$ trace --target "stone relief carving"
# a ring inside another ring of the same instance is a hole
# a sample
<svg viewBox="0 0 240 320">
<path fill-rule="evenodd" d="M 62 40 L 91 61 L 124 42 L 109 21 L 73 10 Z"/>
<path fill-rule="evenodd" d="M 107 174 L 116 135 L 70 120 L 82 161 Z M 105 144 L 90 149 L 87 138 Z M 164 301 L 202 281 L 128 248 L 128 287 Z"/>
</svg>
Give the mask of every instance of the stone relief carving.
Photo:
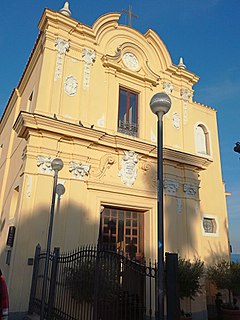
<svg viewBox="0 0 240 320">
<path fill-rule="evenodd" d="M 188 183 L 185 183 L 183 187 L 184 187 L 184 191 L 186 194 L 186 195 L 191 197 L 195 196 L 196 192 L 197 194 L 197 189 L 198 189 L 196 185 Z"/>
<path fill-rule="evenodd" d="M 177 191 L 179 188 L 179 182 L 175 180 L 171 179 L 165 179 L 163 182 L 163 186 L 167 195 L 176 195 Z"/>
<path fill-rule="evenodd" d="M 123 61 L 127 68 L 129 68 L 131 70 L 137 70 L 139 67 L 139 62 L 137 58 L 133 53 L 128 52 L 124 54 L 122 60 L 123 58 Z"/>
<path fill-rule="evenodd" d="M 39 169 L 39 171 L 40 173 L 51 174 L 53 173 L 53 169 L 52 169 L 51 165 L 53 158 L 49 156 L 44 156 L 41 155 L 37 156 L 37 165 Z"/>
<path fill-rule="evenodd" d="M 128 186 L 132 186 L 136 180 L 137 174 L 138 154 L 133 151 L 124 151 L 124 154 L 121 161 L 121 169 L 119 172 L 118 176 L 121 177 L 121 181 Z"/>
<path fill-rule="evenodd" d="M 180 115 L 176 112 L 174 112 L 172 118 L 172 123 L 174 128 L 179 129 L 180 127 Z"/>
<path fill-rule="evenodd" d="M 171 94 L 173 89 L 173 86 L 171 82 L 163 82 L 163 91 L 167 94 Z"/>
<path fill-rule="evenodd" d="M 111 154 L 105 154 L 100 160 L 99 168 L 92 168 L 91 171 L 91 177 L 96 177 L 94 178 L 100 179 L 104 176 L 107 170 L 108 169 L 116 162 Z"/>
<path fill-rule="evenodd" d="M 84 65 L 83 86 L 83 88 L 86 89 L 89 87 L 90 75 L 90 66 L 95 62 L 96 58 L 96 54 L 94 50 L 90 50 L 85 48 L 83 48 L 82 57 L 83 57 Z"/>
<path fill-rule="evenodd" d="M 182 199 L 178 198 L 177 199 L 177 214 L 181 214 L 183 209 L 183 203 Z"/>
<path fill-rule="evenodd" d="M 69 42 L 63 39 L 59 38 L 58 37 L 55 41 L 55 46 L 58 52 L 57 54 L 56 65 L 55 75 L 54 79 L 55 81 L 59 79 L 61 77 L 62 73 L 63 61 L 63 57 L 67 51 L 68 51 L 70 46 Z"/>
<path fill-rule="evenodd" d="M 183 100 L 183 101 L 188 102 L 191 96 L 191 94 L 190 90 L 186 89 L 187 88 L 182 88 L 180 92 L 181 96 Z"/>
<path fill-rule="evenodd" d="M 67 77 L 66 78 L 64 84 L 64 89 L 67 95 L 72 96 L 76 95 L 77 91 L 78 83 L 75 77 L 71 75 Z"/>
<path fill-rule="evenodd" d="M 70 165 L 69 170 L 71 174 L 72 177 L 76 179 L 83 180 L 84 176 L 88 176 L 91 166 L 92 165 L 87 164 L 83 165 L 81 162 L 79 163 L 72 161 L 68 164 Z"/>
</svg>

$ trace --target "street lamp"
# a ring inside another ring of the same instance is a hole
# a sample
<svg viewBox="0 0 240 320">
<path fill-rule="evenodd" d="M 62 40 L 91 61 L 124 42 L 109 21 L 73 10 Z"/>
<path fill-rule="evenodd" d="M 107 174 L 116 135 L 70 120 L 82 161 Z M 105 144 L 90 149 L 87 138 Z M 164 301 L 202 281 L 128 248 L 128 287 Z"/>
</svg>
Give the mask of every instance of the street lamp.
<svg viewBox="0 0 240 320">
<path fill-rule="evenodd" d="M 167 113 L 171 106 L 171 99 L 166 93 L 162 92 L 154 95 L 151 99 L 150 103 L 150 107 L 152 112 L 157 115 L 158 119 L 157 142 L 157 212 L 158 220 L 157 224 L 158 248 L 158 255 L 157 259 L 158 263 L 158 276 L 157 291 L 158 309 L 157 320 L 164 320 L 164 228 L 163 205 L 163 129 L 163 125 L 162 121 L 163 115 Z"/>
<path fill-rule="evenodd" d="M 240 142 L 236 142 L 234 149 L 235 152 L 240 153 Z"/>
<path fill-rule="evenodd" d="M 50 213 L 50 217 L 48 233 L 47 247 L 46 252 L 46 256 L 44 272 L 43 281 L 42 294 L 41 305 L 40 320 L 44 320 L 45 303 L 47 283 L 49 264 L 50 253 L 51 247 L 51 243 L 53 226 L 54 212 L 56 195 L 57 187 L 58 173 L 63 167 L 63 162 L 60 158 L 56 158 L 51 162 L 51 166 L 54 172 L 54 179 L 52 195 L 52 200 Z"/>
</svg>

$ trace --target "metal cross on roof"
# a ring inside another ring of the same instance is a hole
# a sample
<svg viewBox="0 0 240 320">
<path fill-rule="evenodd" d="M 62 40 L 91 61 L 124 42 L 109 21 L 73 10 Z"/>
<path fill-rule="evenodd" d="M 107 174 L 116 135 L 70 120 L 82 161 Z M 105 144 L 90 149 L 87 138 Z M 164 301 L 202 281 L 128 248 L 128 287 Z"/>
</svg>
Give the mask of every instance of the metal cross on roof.
<svg viewBox="0 0 240 320">
<path fill-rule="evenodd" d="M 130 26 L 131 28 L 132 24 L 132 18 L 138 18 L 138 16 L 133 13 L 132 10 L 132 5 L 129 5 L 129 9 L 127 10 L 123 9 L 122 12 L 126 14 L 128 17 L 128 26 Z"/>
</svg>

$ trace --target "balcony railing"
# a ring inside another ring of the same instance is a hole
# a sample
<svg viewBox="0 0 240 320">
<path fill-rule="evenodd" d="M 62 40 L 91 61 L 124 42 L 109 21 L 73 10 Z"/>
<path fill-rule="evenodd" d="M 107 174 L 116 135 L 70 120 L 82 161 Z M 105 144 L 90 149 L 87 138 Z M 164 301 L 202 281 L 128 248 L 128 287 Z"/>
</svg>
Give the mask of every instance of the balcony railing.
<svg viewBox="0 0 240 320">
<path fill-rule="evenodd" d="M 120 132 L 127 135 L 133 136 L 137 136 L 138 134 L 138 127 L 137 123 L 131 123 L 127 121 L 119 120 L 119 123 L 118 132 Z"/>
</svg>

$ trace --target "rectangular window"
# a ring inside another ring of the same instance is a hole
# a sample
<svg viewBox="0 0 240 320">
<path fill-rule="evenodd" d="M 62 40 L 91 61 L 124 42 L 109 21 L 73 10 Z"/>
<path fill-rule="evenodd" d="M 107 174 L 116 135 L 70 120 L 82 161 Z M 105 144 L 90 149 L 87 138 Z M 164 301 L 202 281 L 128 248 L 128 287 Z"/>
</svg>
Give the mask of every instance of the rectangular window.
<svg viewBox="0 0 240 320">
<path fill-rule="evenodd" d="M 133 136 L 137 136 L 138 134 L 138 94 L 128 89 L 122 88 L 120 86 L 119 93 L 119 106 L 118 127 L 118 132 Z"/>
<path fill-rule="evenodd" d="M 143 213 L 135 211 L 130 210 L 105 207 L 101 215 L 101 228 L 99 237 L 101 244 L 110 244 L 117 247 L 115 249 L 121 250 L 131 258 L 139 259 L 144 257 L 143 246 Z"/>
<path fill-rule="evenodd" d="M 216 233 L 216 223 L 215 219 L 211 218 L 203 218 L 203 228 L 205 233 Z"/>
</svg>

